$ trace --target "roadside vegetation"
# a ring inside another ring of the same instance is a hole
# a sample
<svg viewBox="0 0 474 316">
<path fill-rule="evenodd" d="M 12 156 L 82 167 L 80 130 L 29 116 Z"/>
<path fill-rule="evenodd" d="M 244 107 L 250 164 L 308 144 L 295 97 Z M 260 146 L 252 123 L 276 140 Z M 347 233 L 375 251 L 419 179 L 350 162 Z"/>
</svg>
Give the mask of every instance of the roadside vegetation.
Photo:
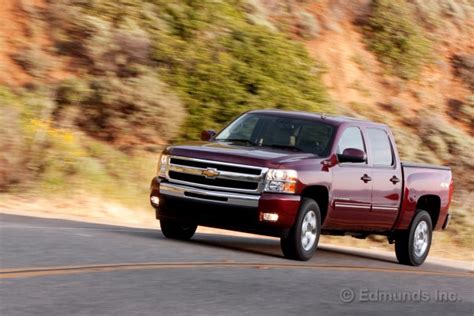
<svg viewBox="0 0 474 316">
<path fill-rule="evenodd" d="M 254 23 L 247 15 L 248 8 L 246 1 L 124 1 L 93 0 L 77 1 L 49 0 L 42 8 L 23 2 L 20 8 L 32 23 L 28 24 L 28 32 L 34 41 L 17 42 L 18 50 L 12 57 L 31 78 L 30 84 L 20 87 L 0 87 L 0 148 L 0 191 L 44 191 L 49 193 L 93 190 L 96 194 L 136 206 L 147 206 L 147 193 L 149 181 L 154 173 L 157 153 L 170 141 L 196 139 L 203 128 L 217 129 L 243 111 L 259 108 L 297 109 L 312 111 L 333 111 L 320 77 L 321 66 L 309 57 L 302 44 L 271 28 Z M 37 43 L 44 41 L 44 30 L 48 30 L 49 46 L 45 47 Z M 56 80 L 52 74 L 61 65 L 66 69 Z"/>
<path fill-rule="evenodd" d="M 71 200 L 80 199 L 81 195 L 92 194 L 124 204 L 129 207 L 142 207 L 146 206 L 148 185 L 156 165 L 156 156 L 145 152 L 132 156 L 102 141 L 92 138 L 79 130 L 61 126 L 55 121 L 47 118 L 49 109 L 54 107 L 55 103 L 41 91 L 34 92 L 22 91 L 21 96 L 4 88 L 0 88 L 0 167 L 0 192 L 20 193 L 42 196 L 54 196 L 59 193 L 64 197 L 69 196 Z"/>
<path fill-rule="evenodd" d="M 430 40 L 426 36 L 422 27 L 417 23 L 413 7 L 404 0 L 397 1 L 385 0 L 373 0 L 371 6 L 371 12 L 365 27 L 367 35 L 367 42 L 368 46 L 377 56 L 381 62 L 387 65 L 390 72 L 404 79 L 413 79 L 419 76 L 421 67 L 430 59 L 432 53 Z"/>
<path fill-rule="evenodd" d="M 165 142 L 175 137 L 195 140 L 202 128 L 217 128 L 238 114 L 249 109 L 274 107 L 284 109 L 320 110 L 328 106 L 328 99 L 317 72 L 317 64 L 310 59 L 302 45 L 264 26 L 256 25 L 248 20 L 244 10 L 244 1 L 218 2 L 205 0 L 201 1 L 86 1 L 73 5 L 53 0 L 47 15 L 51 18 L 55 43 L 59 54 L 81 59 L 82 63 L 84 94 L 81 100 L 64 100 L 65 105 L 76 103 L 86 107 L 83 128 L 95 135 L 101 133 L 105 139 L 124 132 L 121 125 L 130 126 L 132 135 L 156 127 L 149 134 L 160 134 Z M 111 110 L 104 113 L 103 107 Z"/>
</svg>

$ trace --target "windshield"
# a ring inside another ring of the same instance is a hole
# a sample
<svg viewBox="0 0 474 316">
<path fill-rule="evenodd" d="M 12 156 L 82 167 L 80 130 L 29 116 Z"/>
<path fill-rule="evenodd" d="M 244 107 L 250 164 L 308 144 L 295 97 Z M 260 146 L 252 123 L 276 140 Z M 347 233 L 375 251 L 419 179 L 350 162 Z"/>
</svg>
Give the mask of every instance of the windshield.
<svg viewBox="0 0 474 316">
<path fill-rule="evenodd" d="M 314 154 L 320 156 L 325 156 L 329 153 L 330 145 L 333 136 L 334 126 L 316 121 L 292 118 L 269 114 L 251 113 L 243 115 L 234 121 L 217 135 L 216 140 L 238 143 L 246 145 L 271 147 Z"/>
</svg>

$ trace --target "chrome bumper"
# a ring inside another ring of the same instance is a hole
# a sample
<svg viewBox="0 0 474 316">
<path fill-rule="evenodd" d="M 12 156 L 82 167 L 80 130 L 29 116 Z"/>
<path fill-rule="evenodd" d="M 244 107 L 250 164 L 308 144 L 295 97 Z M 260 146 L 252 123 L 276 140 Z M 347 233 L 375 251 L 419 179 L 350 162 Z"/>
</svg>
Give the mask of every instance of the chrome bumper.
<svg viewBox="0 0 474 316">
<path fill-rule="evenodd" d="M 258 207 L 260 196 L 258 195 L 244 194 L 200 189 L 188 186 L 174 184 L 166 182 L 161 182 L 159 189 L 160 195 L 171 196 L 191 200 L 195 200 L 204 202 L 246 207 Z"/>
</svg>

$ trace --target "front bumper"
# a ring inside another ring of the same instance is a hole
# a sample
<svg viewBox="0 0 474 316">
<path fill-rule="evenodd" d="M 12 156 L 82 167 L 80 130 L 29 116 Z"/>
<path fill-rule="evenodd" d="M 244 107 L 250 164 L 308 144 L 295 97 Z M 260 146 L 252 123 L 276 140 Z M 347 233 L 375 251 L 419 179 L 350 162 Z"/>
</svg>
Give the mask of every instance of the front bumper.
<svg viewBox="0 0 474 316">
<path fill-rule="evenodd" d="M 234 193 L 218 191 L 206 190 L 183 185 L 173 184 L 165 182 L 161 182 L 159 191 L 160 195 L 170 196 L 179 198 L 219 204 L 241 207 L 258 207 L 260 196 L 257 195 Z"/>
<path fill-rule="evenodd" d="M 150 197 L 159 197 L 159 204 L 151 204 L 156 210 L 157 218 L 169 218 L 192 221 L 201 225 L 275 236 L 285 236 L 294 224 L 299 209 L 301 198 L 297 195 L 266 193 L 259 195 L 209 190 L 161 181 L 157 177 L 152 181 Z M 270 222 L 264 219 L 263 213 L 278 214 L 278 220 Z"/>
</svg>

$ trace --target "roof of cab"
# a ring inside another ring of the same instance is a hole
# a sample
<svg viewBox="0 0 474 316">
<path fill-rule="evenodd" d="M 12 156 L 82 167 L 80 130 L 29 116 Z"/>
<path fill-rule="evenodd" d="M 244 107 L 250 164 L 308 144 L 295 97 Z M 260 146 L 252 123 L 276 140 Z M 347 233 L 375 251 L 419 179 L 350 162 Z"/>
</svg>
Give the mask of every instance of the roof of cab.
<svg viewBox="0 0 474 316">
<path fill-rule="evenodd" d="M 355 122 L 365 125 L 382 126 L 386 127 L 386 124 L 378 123 L 367 120 L 350 117 L 344 116 L 336 116 L 319 113 L 312 112 L 298 111 L 278 110 L 272 109 L 265 109 L 263 110 L 252 110 L 246 113 L 250 113 L 269 114 L 296 118 L 303 119 L 310 119 L 318 121 L 322 121 L 327 122 L 333 125 L 341 125 L 345 123 Z"/>
</svg>

